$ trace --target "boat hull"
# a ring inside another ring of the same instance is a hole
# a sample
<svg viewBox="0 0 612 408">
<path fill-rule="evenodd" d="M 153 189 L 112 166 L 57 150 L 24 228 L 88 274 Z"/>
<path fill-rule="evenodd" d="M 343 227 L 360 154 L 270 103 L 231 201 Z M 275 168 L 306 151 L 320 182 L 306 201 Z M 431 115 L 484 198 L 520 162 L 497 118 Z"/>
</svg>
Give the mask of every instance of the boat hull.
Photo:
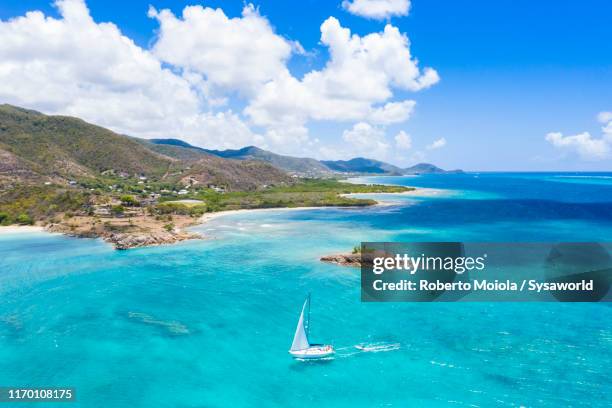
<svg viewBox="0 0 612 408">
<path fill-rule="evenodd" d="M 331 345 L 326 345 L 322 346 L 312 346 L 306 349 L 301 350 L 289 351 L 289 352 L 294 358 L 311 360 L 324 358 L 332 355 L 336 352 Z"/>
</svg>

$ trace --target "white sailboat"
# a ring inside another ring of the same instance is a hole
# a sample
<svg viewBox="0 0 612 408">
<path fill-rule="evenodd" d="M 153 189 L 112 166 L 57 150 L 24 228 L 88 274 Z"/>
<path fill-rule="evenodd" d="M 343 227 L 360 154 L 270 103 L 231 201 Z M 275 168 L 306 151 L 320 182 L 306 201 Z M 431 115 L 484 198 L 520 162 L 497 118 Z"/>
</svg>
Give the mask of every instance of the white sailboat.
<svg viewBox="0 0 612 408">
<path fill-rule="evenodd" d="M 310 294 L 305 301 L 303 306 L 289 353 L 295 358 L 304 359 L 318 359 L 332 355 L 335 351 L 331 345 L 315 344 L 310 344 L 308 339 L 310 310 Z"/>
</svg>

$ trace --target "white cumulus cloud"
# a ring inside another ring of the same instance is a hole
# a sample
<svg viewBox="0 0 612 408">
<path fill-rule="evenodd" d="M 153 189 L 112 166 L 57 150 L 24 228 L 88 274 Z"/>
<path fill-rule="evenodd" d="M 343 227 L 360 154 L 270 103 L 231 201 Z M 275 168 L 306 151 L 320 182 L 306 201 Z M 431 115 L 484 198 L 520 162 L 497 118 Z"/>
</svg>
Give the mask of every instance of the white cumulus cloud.
<svg viewBox="0 0 612 408">
<path fill-rule="evenodd" d="M 42 12 L 32 11 L 22 17 L 0 22 L 0 101 L 42 110 L 47 113 L 73 115 L 119 132 L 141 137 L 179 137 L 199 145 L 222 147 L 237 147 L 260 140 L 236 114 L 230 111 L 222 112 L 202 111 L 203 102 L 188 80 L 163 67 L 160 61 L 148 51 L 139 47 L 112 23 L 95 23 L 83 0 L 58 0 L 55 4 L 62 16 L 58 19 L 45 16 Z"/>
<path fill-rule="evenodd" d="M 603 124 L 602 129 L 604 136 L 608 142 L 612 143 L 612 112 L 602 112 L 598 114 L 598 118 L 599 122 Z"/>
<path fill-rule="evenodd" d="M 410 0 L 346 0 L 342 2 L 342 7 L 349 12 L 356 15 L 368 18 L 381 20 L 389 18 L 393 16 L 406 16 L 409 12 L 411 3 Z"/>
<path fill-rule="evenodd" d="M 602 129 L 602 138 L 593 137 L 589 132 L 583 132 L 575 135 L 565 136 L 560 132 L 549 132 L 544 139 L 557 148 L 575 152 L 581 159 L 594 161 L 608 158 L 612 149 L 612 112 L 600 112 L 597 117 L 598 121 L 603 124 Z"/>
<path fill-rule="evenodd" d="M 409 119 L 416 105 L 415 100 L 406 100 L 399 102 L 389 102 L 378 108 L 373 108 L 368 118 L 370 122 L 383 125 L 404 122 Z"/>
<path fill-rule="evenodd" d="M 254 6 L 247 4 L 239 17 L 228 17 L 223 10 L 198 5 L 185 7 L 180 15 L 151 7 L 148 15 L 159 23 L 157 36 L 149 48 L 140 47 L 113 23 L 94 21 L 84 0 L 55 0 L 60 17 L 48 16 L 39 11 L 31 11 L 20 17 L 0 21 L 0 101 L 39 110 L 49 114 L 73 115 L 121 133 L 148 138 L 157 137 L 176 137 L 197 145 L 215 148 L 234 148 L 252 144 L 273 148 L 281 152 L 307 153 L 321 146 L 308 135 L 310 122 L 326 121 L 358 123 L 342 135 L 344 140 L 351 139 L 365 156 L 385 155 L 389 146 L 384 137 L 384 126 L 408 121 L 415 107 L 415 100 L 397 97 L 396 91 L 419 91 L 437 83 L 440 77 L 433 68 L 421 68 L 411 52 L 409 38 L 390 23 L 381 31 L 362 35 L 355 34 L 331 16 L 321 24 L 321 44 L 327 48 L 330 56 L 323 68 L 312 70 L 299 78 L 293 75 L 286 64 L 291 57 L 306 54 L 300 44 L 276 33 L 272 25 Z M 368 146 L 366 133 L 373 137 Z M 370 151 L 360 146 L 374 147 Z"/>
<path fill-rule="evenodd" d="M 408 38 L 392 25 L 386 25 L 383 32 L 373 33 L 363 36 L 352 34 L 348 28 L 342 27 L 336 18 L 330 17 L 321 26 L 321 43 L 329 48 L 330 58 L 323 69 L 310 71 L 301 80 L 296 78 L 287 70 L 273 80 L 265 84 L 247 106 L 245 112 L 255 124 L 265 126 L 290 123 L 302 125 L 309 120 L 364 121 L 381 124 L 397 123 L 407 120 L 416 104 L 411 100 L 399 102 L 390 101 L 395 89 L 418 91 L 431 86 L 440 80 L 437 72 L 431 68 L 420 69 L 410 50 Z"/>
<path fill-rule="evenodd" d="M 442 148 L 442 147 L 446 146 L 447 141 L 446 140 L 443 136 L 442 138 L 436 140 L 430 144 L 426 147 L 429 150 L 433 150 Z"/>
<path fill-rule="evenodd" d="M 267 19 L 261 16 L 252 4 L 248 4 L 243 7 L 242 17 L 228 18 L 221 8 L 215 9 L 198 5 L 185 7 L 181 17 L 177 18 L 171 11 L 166 9 L 158 11 L 151 6 L 149 16 L 158 20 L 160 25 L 157 40 L 153 47 L 153 53 L 162 60 L 176 66 L 202 74 L 212 85 L 249 92 L 255 91 L 259 85 L 276 77 L 286 69 L 285 65 L 294 48 L 299 52 L 305 52 L 299 43 L 293 43 L 276 34 Z"/>
<path fill-rule="evenodd" d="M 600 112 L 598 115 L 598 121 L 602 123 L 606 124 L 612 121 L 612 112 Z"/>
<path fill-rule="evenodd" d="M 395 139 L 396 146 L 398 149 L 407 150 L 411 148 L 412 146 L 412 140 L 411 136 L 404 131 L 402 130 L 396 134 Z"/>
<path fill-rule="evenodd" d="M 559 132 L 552 132 L 547 134 L 545 139 L 555 147 L 569 149 L 576 151 L 581 158 L 588 160 L 604 159 L 608 154 L 610 149 L 608 143 L 603 139 L 599 139 L 593 138 L 589 132 L 585 132 L 570 136 L 563 136 L 563 134 Z"/>
<path fill-rule="evenodd" d="M 390 146 L 386 141 L 384 137 L 384 131 L 365 122 L 360 122 L 355 124 L 352 128 L 343 132 L 343 140 L 349 145 L 345 148 L 351 152 L 351 156 L 361 156 L 383 158 L 387 155 Z"/>
</svg>

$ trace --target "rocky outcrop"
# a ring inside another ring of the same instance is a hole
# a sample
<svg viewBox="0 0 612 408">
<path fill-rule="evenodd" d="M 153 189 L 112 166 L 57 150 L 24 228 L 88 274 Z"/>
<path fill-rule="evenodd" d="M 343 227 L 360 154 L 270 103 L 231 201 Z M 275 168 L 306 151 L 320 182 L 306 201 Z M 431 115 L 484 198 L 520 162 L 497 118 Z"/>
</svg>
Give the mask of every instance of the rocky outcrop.
<svg viewBox="0 0 612 408">
<path fill-rule="evenodd" d="M 354 254 L 343 254 L 329 255 L 321 257 L 320 260 L 323 262 L 337 264 L 343 266 L 361 267 L 361 254 L 356 253 Z"/>
<path fill-rule="evenodd" d="M 58 232 L 70 236 L 84 238 L 101 238 L 106 242 L 113 244 L 115 249 L 122 250 L 133 248 L 177 243 L 178 242 L 191 239 L 201 239 L 204 237 L 197 233 L 189 232 L 176 228 L 170 230 L 166 230 L 160 225 L 148 224 L 146 228 L 135 225 L 126 231 L 114 231 L 106 229 L 103 224 L 98 223 L 93 226 L 83 220 L 91 218 L 89 217 L 76 217 L 72 220 L 77 220 L 74 224 L 58 223 L 46 225 L 46 229 L 51 232 Z M 143 218 L 135 218 L 135 222 L 143 222 Z"/>
<path fill-rule="evenodd" d="M 203 237 L 196 233 L 182 232 L 184 231 L 176 232 L 172 231 L 170 232 L 138 233 L 112 233 L 109 235 L 102 238 L 106 241 L 113 244 L 116 249 L 122 250 L 139 247 L 160 245 L 165 244 L 170 244 L 190 239 L 198 239 Z"/>
<path fill-rule="evenodd" d="M 378 256 L 385 256 L 384 252 L 378 251 L 376 252 L 369 252 L 364 254 L 360 253 L 341 254 L 329 255 L 321 257 L 320 259 L 322 262 L 331 263 L 343 266 L 360 267 L 365 265 L 367 266 L 371 266 L 375 257 Z"/>
</svg>

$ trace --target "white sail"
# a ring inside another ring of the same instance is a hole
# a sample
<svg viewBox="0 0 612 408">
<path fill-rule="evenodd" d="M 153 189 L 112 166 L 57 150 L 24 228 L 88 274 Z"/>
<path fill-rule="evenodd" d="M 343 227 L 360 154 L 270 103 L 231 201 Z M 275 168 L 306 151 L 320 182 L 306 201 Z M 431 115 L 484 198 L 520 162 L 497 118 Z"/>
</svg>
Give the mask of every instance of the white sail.
<svg viewBox="0 0 612 408">
<path fill-rule="evenodd" d="M 302 309 L 291 347 L 290 351 L 295 351 L 308 349 L 310 346 L 304 326 L 304 315 L 308 301 L 308 298 L 304 304 Z"/>
</svg>

